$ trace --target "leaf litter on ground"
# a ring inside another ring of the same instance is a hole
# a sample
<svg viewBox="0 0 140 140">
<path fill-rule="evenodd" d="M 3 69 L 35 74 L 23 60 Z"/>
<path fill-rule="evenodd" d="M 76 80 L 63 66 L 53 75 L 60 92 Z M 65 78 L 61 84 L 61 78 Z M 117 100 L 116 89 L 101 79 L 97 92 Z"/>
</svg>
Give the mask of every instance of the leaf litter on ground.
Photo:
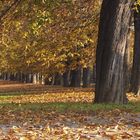
<svg viewBox="0 0 140 140">
<path fill-rule="evenodd" d="M 138 96 L 137 97 L 132 94 L 128 94 L 128 98 L 133 102 L 131 110 L 127 105 L 122 108 L 116 107 L 118 106 L 108 108 L 104 105 L 99 105 L 99 110 L 93 107 L 97 105 L 92 105 L 93 99 L 93 88 L 83 89 L 80 88 L 76 89 L 70 88 L 49 87 L 47 91 L 36 93 L 21 93 L 14 95 L 8 93 L 7 97 L 2 94 L 0 98 L 0 134 L 0 140 L 58 140 L 87 140 L 85 139 L 94 140 L 123 140 L 121 139 L 130 140 L 140 140 L 140 111 L 133 112 L 133 107 L 135 110 L 135 101 L 140 101 Z M 64 110 L 58 111 L 60 107 L 65 109 Z M 102 108 L 100 110 L 100 106 L 105 106 Z M 46 104 L 49 106 L 46 108 Z M 67 106 L 65 105 L 70 104 Z"/>
</svg>

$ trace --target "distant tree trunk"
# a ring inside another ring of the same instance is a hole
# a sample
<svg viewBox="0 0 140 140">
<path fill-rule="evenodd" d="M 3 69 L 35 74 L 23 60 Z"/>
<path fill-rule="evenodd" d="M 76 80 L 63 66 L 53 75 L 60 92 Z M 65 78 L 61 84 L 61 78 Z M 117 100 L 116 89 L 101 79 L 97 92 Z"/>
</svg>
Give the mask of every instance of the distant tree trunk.
<svg viewBox="0 0 140 140">
<path fill-rule="evenodd" d="M 134 15 L 134 26 L 135 34 L 134 45 L 134 49 L 133 64 L 131 78 L 131 91 L 138 95 L 140 95 L 140 12 L 139 14 L 140 10 L 140 7 L 137 8 L 139 8 L 139 12 L 137 13 L 135 10 Z"/>
<path fill-rule="evenodd" d="M 57 73 L 54 77 L 54 85 L 61 85 L 61 81 L 63 80 L 61 80 L 62 78 L 61 74 Z"/>
<path fill-rule="evenodd" d="M 14 81 L 14 74 L 10 73 L 10 80 L 13 81 Z"/>
<path fill-rule="evenodd" d="M 29 74 L 29 79 L 30 83 L 33 83 L 33 74 Z"/>
<path fill-rule="evenodd" d="M 29 74 L 25 74 L 25 82 L 28 83 L 32 83 L 33 81 L 32 75 L 28 73 Z"/>
<path fill-rule="evenodd" d="M 36 84 L 37 84 L 37 74 L 33 74 L 33 83 Z"/>
<path fill-rule="evenodd" d="M 16 73 L 15 76 L 15 80 L 18 81 L 19 81 L 18 73 Z"/>
<path fill-rule="evenodd" d="M 80 87 L 81 81 L 81 68 L 79 67 L 78 69 L 72 70 L 71 71 L 71 80 L 70 87 Z"/>
<path fill-rule="evenodd" d="M 89 86 L 90 84 L 90 67 L 86 67 L 88 68 L 83 68 L 83 78 L 82 76 L 83 82 L 83 86 L 84 88 Z"/>
<path fill-rule="evenodd" d="M 10 73 L 7 73 L 7 80 L 10 80 Z"/>
<path fill-rule="evenodd" d="M 26 74 L 22 73 L 21 78 L 23 83 L 25 83 L 26 79 L 25 80 L 25 75 Z"/>
<path fill-rule="evenodd" d="M 22 72 L 20 72 L 18 73 L 19 79 L 19 81 L 22 82 Z"/>
<path fill-rule="evenodd" d="M 2 73 L 0 71 L 0 79 L 2 79 Z"/>
<path fill-rule="evenodd" d="M 50 77 L 45 77 L 44 80 L 44 84 L 47 85 L 52 85 L 52 81 L 54 80 L 52 80 L 53 78 L 50 79 Z"/>
<path fill-rule="evenodd" d="M 37 73 L 37 84 L 40 84 L 40 73 Z"/>
<path fill-rule="evenodd" d="M 69 71 L 65 71 L 63 74 L 63 85 L 64 87 L 68 87 L 69 85 L 69 74 L 70 76 Z"/>
<path fill-rule="evenodd" d="M 99 33 L 97 49 L 96 56 L 96 87 L 95 102 L 98 103 L 116 103 L 120 104 L 127 103 L 127 98 L 125 92 L 126 94 L 124 68 L 127 64 L 125 64 L 125 58 L 126 48 L 127 36 L 129 29 L 129 25 L 131 13 L 130 8 L 131 10 L 131 1 L 133 0 L 103 0 L 100 19 Z"/>
<path fill-rule="evenodd" d="M 6 71 L 4 74 L 4 80 L 9 80 L 8 77 L 9 79 L 8 74 Z"/>
<path fill-rule="evenodd" d="M 46 76 L 44 80 L 44 85 L 49 85 L 48 82 L 48 78 Z"/>
</svg>

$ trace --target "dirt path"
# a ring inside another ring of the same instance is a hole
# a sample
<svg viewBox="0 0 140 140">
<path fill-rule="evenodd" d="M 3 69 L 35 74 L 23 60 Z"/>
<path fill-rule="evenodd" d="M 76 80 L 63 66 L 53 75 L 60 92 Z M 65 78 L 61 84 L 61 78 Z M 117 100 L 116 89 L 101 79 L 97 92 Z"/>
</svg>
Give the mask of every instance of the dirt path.
<svg viewBox="0 0 140 140">
<path fill-rule="evenodd" d="M 9 92 L 22 92 L 26 91 L 24 92 L 29 91 L 43 91 L 47 89 L 47 86 L 43 85 L 35 84 L 26 84 L 13 81 L 2 81 L 1 79 L 0 84 L 0 93 Z"/>
<path fill-rule="evenodd" d="M 48 93 L 54 93 L 56 91 L 64 93 L 63 92 L 73 91 L 77 91 L 88 92 L 93 91 L 93 88 L 63 88 L 60 86 L 43 85 L 39 84 L 34 84 L 30 83 L 30 84 L 21 83 L 13 81 L 6 81 L 0 80 L 0 93 L 18 92 L 42 92 L 44 91 Z"/>
</svg>

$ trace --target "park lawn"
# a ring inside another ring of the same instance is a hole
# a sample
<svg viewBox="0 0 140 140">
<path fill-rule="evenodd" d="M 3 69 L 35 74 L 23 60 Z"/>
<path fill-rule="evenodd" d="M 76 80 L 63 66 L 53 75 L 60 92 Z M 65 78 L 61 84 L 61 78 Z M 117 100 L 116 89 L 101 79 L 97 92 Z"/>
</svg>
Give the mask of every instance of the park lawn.
<svg viewBox="0 0 140 140">
<path fill-rule="evenodd" d="M 48 140 L 55 139 L 69 139 L 73 140 L 78 139 L 82 140 L 87 139 L 135 139 L 139 139 L 140 137 L 139 128 L 140 130 L 140 99 L 132 94 L 128 94 L 129 103 L 125 105 L 101 104 L 94 104 L 93 102 L 94 94 L 92 89 L 71 89 L 66 88 L 62 89 L 52 90 L 41 92 L 16 92 L 0 93 L 0 129 L 0 140 L 5 139 L 25 140 L 29 140 L 48 139 Z"/>
</svg>

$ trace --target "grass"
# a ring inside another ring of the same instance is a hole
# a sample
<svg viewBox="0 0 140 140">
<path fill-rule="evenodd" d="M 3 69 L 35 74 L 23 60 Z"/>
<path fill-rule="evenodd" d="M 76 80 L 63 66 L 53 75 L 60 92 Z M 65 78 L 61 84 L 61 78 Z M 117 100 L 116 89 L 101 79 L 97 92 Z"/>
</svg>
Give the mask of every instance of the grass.
<svg viewBox="0 0 140 140">
<path fill-rule="evenodd" d="M 26 103 L 22 104 L 12 103 L 1 103 L 0 106 L 1 109 L 6 108 L 10 109 L 8 110 L 19 111 L 29 110 L 34 111 L 49 111 L 64 112 L 89 112 L 104 111 L 108 111 L 112 110 L 117 109 L 125 111 L 134 112 L 140 112 L 140 102 L 134 102 L 136 103 L 130 102 L 125 105 L 107 104 L 101 104 L 83 103 L 62 103 L 58 102 L 60 103 Z"/>
<path fill-rule="evenodd" d="M 139 98 L 134 96 L 131 93 L 129 96 L 130 101 L 129 103 L 124 105 L 110 104 L 94 104 L 93 101 L 93 92 L 89 91 L 84 92 L 80 90 L 66 90 L 62 92 L 60 91 L 58 92 L 57 90 L 49 93 L 41 92 L 34 93 L 28 92 L 26 93 L 22 92 L 2 93 L 0 95 L 0 109 L 2 112 L 2 109 L 6 108 L 8 110 L 19 111 L 30 110 L 37 111 L 42 110 L 47 111 L 66 112 L 89 112 L 104 111 L 108 111 L 118 109 L 123 111 L 136 112 L 140 112 L 140 100 Z M 134 99 L 138 99 L 139 100 L 134 100 Z"/>
<path fill-rule="evenodd" d="M 128 94 L 129 100 L 128 104 L 123 105 L 111 104 L 94 104 L 93 101 L 94 95 L 93 90 L 84 90 L 80 89 L 74 90 L 69 89 L 65 90 L 65 89 L 60 90 L 48 89 L 51 91 L 44 92 L 40 91 L 35 93 L 31 92 L 18 92 L 18 91 L 10 93 L 7 92 L 0 94 L 0 125 L 4 133 L 2 135 L 8 135 L 9 140 L 9 134 L 10 133 L 6 134 L 5 131 L 10 132 L 15 132 L 11 134 L 14 136 L 17 135 L 21 135 L 28 136 L 28 139 L 33 139 L 29 137 L 30 132 L 34 132 L 31 134 L 37 134 L 36 140 L 43 136 L 40 138 L 44 139 L 49 136 L 51 136 L 55 139 L 67 139 L 71 138 L 73 139 L 77 139 L 77 135 L 79 132 L 78 138 L 82 138 L 81 137 L 82 132 L 84 137 L 87 133 L 87 138 L 85 137 L 82 139 L 87 139 L 91 134 L 99 136 L 99 131 L 104 132 L 101 138 L 104 139 L 107 135 L 103 135 L 111 132 L 115 135 L 108 138 L 118 139 L 119 137 L 126 138 L 130 138 L 129 134 L 134 133 L 135 136 L 132 135 L 131 137 L 135 139 L 139 136 L 139 128 L 138 130 L 139 124 L 140 102 L 140 98 L 135 96 L 132 94 Z M 129 133 L 128 133 L 128 123 L 130 123 Z M 126 131 L 125 135 L 128 134 L 128 137 L 124 136 L 124 130 Z M 115 127 L 116 132 L 114 133 L 114 129 Z M 61 138 L 63 134 L 64 138 Z"/>
<path fill-rule="evenodd" d="M 118 139 L 118 136 L 120 139 L 120 135 L 124 136 L 122 130 L 126 129 L 125 132 L 125 136 L 128 132 L 128 124 L 129 122 L 131 127 L 129 130 L 130 134 L 135 132 L 136 138 L 137 136 L 139 123 L 140 103 L 140 97 L 134 96 L 134 94 L 127 94 L 129 100 L 128 104 L 123 105 L 111 104 L 97 104 L 93 103 L 94 94 L 92 89 L 89 90 L 85 89 L 59 89 L 51 88 L 46 91 L 28 92 L 23 91 L 9 92 L 5 91 L 4 93 L 0 93 L 0 125 L 3 129 L 5 134 L 5 130 L 8 132 L 14 131 L 14 135 L 19 135 L 19 133 L 22 135 L 27 133 L 27 137 L 29 135 L 28 131 L 35 132 L 35 134 L 42 134 L 39 136 L 43 136 L 43 138 L 49 135 L 49 136 L 58 137 L 62 140 L 62 133 L 65 139 L 69 139 L 69 135 L 73 139 L 77 139 L 77 134 L 78 132 L 80 137 L 82 132 L 85 137 L 85 131 L 88 137 L 93 129 L 93 135 L 99 135 L 98 130 L 100 126 L 100 131 L 106 133 L 108 131 L 116 129 L 116 125 L 119 128 L 114 135 L 117 137 L 111 136 L 110 138 Z M 45 131 L 46 135 L 42 135 Z M 15 134 L 15 130 L 19 132 L 16 133 Z M 67 131 L 68 133 L 68 138 L 67 135 Z M 39 139 L 38 137 L 35 139 Z"/>
</svg>

